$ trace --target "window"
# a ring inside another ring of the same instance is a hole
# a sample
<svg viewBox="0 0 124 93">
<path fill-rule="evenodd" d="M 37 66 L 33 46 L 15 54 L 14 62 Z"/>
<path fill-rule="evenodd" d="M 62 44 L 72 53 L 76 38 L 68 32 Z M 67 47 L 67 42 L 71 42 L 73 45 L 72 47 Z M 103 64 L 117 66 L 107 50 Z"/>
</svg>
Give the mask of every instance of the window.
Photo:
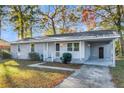
<svg viewBox="0 0 124 93">
<path fill-rule="evenodd" d="M 57 43 L 56 46 L 56 57 L 59 57 L 60 55 L 60 51 L 59 53 L 60 49 L 60 44 Z"/>
<path fill-rule="evenodd" d="M 67 50 L 70 51 L 79 51 L 79 43 L 68 43 L 67 46 Z"/>
<path fill-rule="evenodd" d="M 56 51 L 60 51 L 60 44 L 56 44 Z"/>
<path fill-rule="evenodd" d="M 34 44 L 31 44 L 31 52 L 34 52 Z"/>
<path fill-rule="evenodd" d="M 72 43 L 68 43 L 67 45 L 67 49 L 68 51 L 72 51 Z"/>
<path fill-rule="evenodd" d="M 20 49 L 20 45 L 18 45 L 18 52 L 22 51 Z"/>
<path fill-rule="evenodd" d="M 79 43 L 74 43 L 74 51 L 79 51 Z"/>
</svg>

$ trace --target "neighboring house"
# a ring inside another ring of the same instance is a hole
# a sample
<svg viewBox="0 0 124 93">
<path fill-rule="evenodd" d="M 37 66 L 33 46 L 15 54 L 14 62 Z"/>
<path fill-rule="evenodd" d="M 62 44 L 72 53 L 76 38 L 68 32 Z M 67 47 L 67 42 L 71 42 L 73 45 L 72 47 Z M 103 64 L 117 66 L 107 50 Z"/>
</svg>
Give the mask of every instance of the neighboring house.
<svg viewBox="0 0 124 93">
<path fill-rule="evenodd" d="M 8 41 L 1 39 L 0 40 L 0 51 L 3 50 L 10 51 L 10 43 Z"/>
<path fill-rule="evenodd" d="M 24 59 L 29 59 L 29 55 L 28 57 L 29 52 L 36 52 L 40 54 L 40 55 L 43 54 L 44 58 L 45 61 L 49 61 L 54 62 L 52 61 L 60 62 L 60 57 L 61 57 L 63 53 L 68 52 L 72 54 L 72 63 L 83 64 L 101 65 L 106 66 L 115 66 L 115 45 L 114 41 L 119 37 L 119 35 L 116 31 L 106 30 L 102 30 L 98 31 L 80 32 L 75 33 L 61 34 L 39 37 L 27 39 L 25 39 L 17 41 L 11 43 L 11 53 L 13 57 L 13 58 Z"/>
<path fill-rule="evenodd" d="M 6 52 L 10 51 L 10 43 L 9 42 L 2 39 L 0 39 L 0 52 L 3 51 L 8 51 Z M 1 53 L 0 55 L 0 61 L 2 58 Z"/>
</svg>

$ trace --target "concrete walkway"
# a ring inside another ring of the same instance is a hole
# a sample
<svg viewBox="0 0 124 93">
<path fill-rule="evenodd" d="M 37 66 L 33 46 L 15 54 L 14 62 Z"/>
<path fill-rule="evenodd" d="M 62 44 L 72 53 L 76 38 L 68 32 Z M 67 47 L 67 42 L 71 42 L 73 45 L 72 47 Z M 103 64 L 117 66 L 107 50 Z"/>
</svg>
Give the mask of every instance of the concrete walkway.
<svg viewBox="0 0 124 93">
<path fill-rule="evenodd" d="M 44 63 L 39 63 L 35 64 L 32 64 L 27 66 L 32 67 L 43 68 L 54 69 L 59 70 L 72 71 L 76 71 L 77 69 L 68 68 L 60 67 L 47 66 L 41 64 L 46 64 Z"/>
<path fill-rule="evenodd" d="M 110 80 L 112 79 L 110 74 L 109 72 L 109 68 L 107 67 L 97 66 L 83 65 L 80 70 L 77 71 L 66 79 L 60 84 L 57 86 L 55 87 L 60 88 L 113 88 L 114 86 L 113 82 Z"/>
</svg>

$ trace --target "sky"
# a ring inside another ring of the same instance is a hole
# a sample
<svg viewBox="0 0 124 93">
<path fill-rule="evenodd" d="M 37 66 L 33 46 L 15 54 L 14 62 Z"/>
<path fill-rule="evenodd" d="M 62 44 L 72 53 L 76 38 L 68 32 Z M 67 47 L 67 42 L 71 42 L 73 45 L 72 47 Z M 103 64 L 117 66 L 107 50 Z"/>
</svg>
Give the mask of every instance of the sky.
<svg viewBox="0 0 124 93">
<path fill-rule="evenodd" d="M 12 26 L 7 26 L 6 30 L 2 30 L 1 37 L 2 39 L 12 42 L 10 41 L 14 41 L 18 40 L 17 35 L 18 37 L 17 32 L 14 31 Z"/>
<path fill-rule="evenodd" d="M 5 29 L 2 29 L 1 34 L 2 32 L 1 38 L 10 42 L 18 40 L 18 36 L 16 31 L 14 31 L 14 29 L 12 25 L 10 24 L 9 23 Z M 80 23 L 77 27 L 77 30 L 79 28 L 83 30 L 83 31 L 86 30 L 86 27 L 81 25 Z M 47 6 L 41 6 L 42 10 L 47 11 L 48 7 L 47 9 Z M 41 34 L 40 33 L 36 33 L 35 36 L 40 36 Z M 73 7 L 75 6 L 68 6 L 72 8 Z M 52 10 L 51 9 L 51 11 L 52 11 Z"/>
</svg>

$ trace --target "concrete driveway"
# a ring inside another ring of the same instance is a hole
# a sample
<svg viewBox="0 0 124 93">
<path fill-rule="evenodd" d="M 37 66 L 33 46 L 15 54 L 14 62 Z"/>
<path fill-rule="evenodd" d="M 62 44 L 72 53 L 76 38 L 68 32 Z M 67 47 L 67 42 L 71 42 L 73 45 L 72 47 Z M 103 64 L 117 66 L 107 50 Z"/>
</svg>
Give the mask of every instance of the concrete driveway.
<svg viewBox="0 0 124 93">
<path fill-rule="evenodd" d="M 113 88 L 114 86 L 113 82 L 111 80 L 112 78 L 109 72 L 109 68 L 108 67 L 96 66 L 84 65 L 80 68 L 82 69 L 80 69 L 66 79 L 60 84 L 57 86 L 55 87 L 60 88 Z"/>
</svg>

